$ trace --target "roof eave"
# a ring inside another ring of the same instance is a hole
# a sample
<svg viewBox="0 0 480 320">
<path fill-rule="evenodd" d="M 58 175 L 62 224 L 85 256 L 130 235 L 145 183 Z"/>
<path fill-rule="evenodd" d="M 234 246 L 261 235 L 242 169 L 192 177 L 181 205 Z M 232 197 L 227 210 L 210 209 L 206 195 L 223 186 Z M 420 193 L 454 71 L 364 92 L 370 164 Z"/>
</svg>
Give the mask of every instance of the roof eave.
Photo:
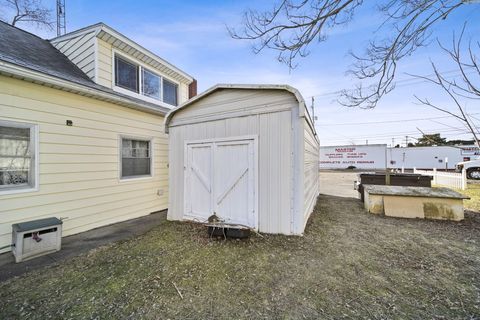
<svg viewBox="0 0 480 320">
<path fill-rule="evenodd" d="M 165 60 L 149 50 L 132 40 L 117 31 L 104 23 L 101 22 L 96 24 L 83 28 L 55 38 L 50 39 L 50 42 L 54 43 L 69 39 L 70 38 L 81 35 L 85 33 L 95 32 L 95 36 L 98 36 L 100 32 L 104 32 L 124 43 L 132 47 L 153 59 L 158 61 L 173 71 L 185 78 L 190 82 L 194 81 L 194 77 Z"/>
<path fill-rule="evenodd" d="M 103 101 L 111 102 L 129 108 L 157 115 L 165 116 L 170 109 L 159 106 L 160 107 L 152 107 L 139 103 L 117 95 L 70 81 L 47 75 L 36 71 L 3 61 L 0 61 L 0 74 L 10 76 L 31 82 L 37 83 L 49 87 L 58 88 L 68 92 L 76 93 L 85 96 L 94 98 Z"/>
</svg>

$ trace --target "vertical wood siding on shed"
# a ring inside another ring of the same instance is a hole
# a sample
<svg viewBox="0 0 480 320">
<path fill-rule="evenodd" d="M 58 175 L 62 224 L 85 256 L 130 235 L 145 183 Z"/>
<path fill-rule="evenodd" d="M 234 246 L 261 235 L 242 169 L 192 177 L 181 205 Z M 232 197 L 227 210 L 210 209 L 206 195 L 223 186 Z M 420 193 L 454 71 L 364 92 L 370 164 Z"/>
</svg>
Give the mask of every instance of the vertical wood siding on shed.
<svg viewBox="0 0 480 320">
<path fill-rule="evenodd" d="M 292 122 L 291 109 L 298 104 L 293 96 L 286 92 L 275 90 L 229 90 L 217 92 L 200 100 L 193 105 L 177 113 L 172 120 L 169 135 L 170 150 L 169 157 L 170 179 L 169 220 L 183 220 L 184 204 L 184 142 L 190 140 L 222 138 L 250 135 L 258 135 L 258 172 L 259 230 L 263 232 L 291 234 L 292 213 L 291 202 L 292 181 L 291 177 L 293 164 L 292 145 Z"/>
<path fill-rule="evenodd" d="M 303 126 L 304 134 L 303 132 L 304 144 L 304 155 L 303 159 L 304 163 L 304 211 L 305 223 L 306 223 L 315 205 L 319 192 L 319 144 L 315 136 L 306 119 L 303 119 Z"/>
<path fill-rule="evenodd" d="M 52 42 L 53 45 L 61 52 L 68 57 L 70 61 L 77 65 L 90 79 L 94 80 L 95 76 L 95 43 L 96 41 L 95 32 L 91 31 L 93 32 L 86 33 L 70 39 L 58 42 Z"/>
<path fill-rule="evenodd" d="M 167 139 L 162 124 L 164 118 L 104 102 L 14 79 L 0 76 L 0 119 L 37 124 L 39 128 L 40 157 L 39 162 L 39 191 L 18 194 L 0 195 L 0 246 L 8 245 L 11 241 L 11 227 L 14 223 L 53 216 L 64 218 L 64 236 L 82 232 L 93 228 L 147 215 L 152 212 L 166 209 L 168 196 Z M 153 163 L 154 177 L 128 181 L 119 181 L 119 134 L 131 136 L 148 137 L 153 138 L 154 159 Z M 65 126 L 66 119 L 73 121 L 73 126 Z M 163 196 L 156 195 L 159 189 L 163 190 Z"/>
</svg>

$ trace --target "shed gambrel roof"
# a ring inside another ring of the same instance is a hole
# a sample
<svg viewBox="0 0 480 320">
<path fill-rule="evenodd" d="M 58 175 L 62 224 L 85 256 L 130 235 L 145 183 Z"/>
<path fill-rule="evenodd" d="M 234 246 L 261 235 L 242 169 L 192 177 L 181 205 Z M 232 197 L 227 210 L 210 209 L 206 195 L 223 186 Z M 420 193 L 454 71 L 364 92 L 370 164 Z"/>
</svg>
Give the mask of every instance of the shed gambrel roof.
<svg viewBox="0 0 480 320">
<path fill-rule="evenodd" d="M 166 108 L 123 94 L 116 92 L 109 88 L 97 84 L 92 80 L 63 54 L 54 47 L 50 42 L 30 33 L 0 21 L 0 41 L 2 44 L 0 47 L 0 74 L 13 77 L 70 92 L 118 104 L 127 107 L 151 113 L 163 115 L 167 113 L 170 109 Z"/>
<path fill-rule="evenodd" d="M 165 117 L 165 132 L 168 133 L 169 129 L 169 125 L 171 120 L 177 112 L 186 108 L 198 101 L 219 90 L 225 89 L 256 90 L 281 90 L 286 91 L 292 94 L 295 98 L 299 104 L 299 116 L 305 117 L 308 123 L 312 129 L 316 137 L 317 136 L 314 124 L 308 111 L 304 100 L 302 96 L 298 90 L 292 86 L 280 84 L 217 84 L 209 89 L 194 97 L 184 103 L 176 108 L 172 109 Z"/>
</svg>

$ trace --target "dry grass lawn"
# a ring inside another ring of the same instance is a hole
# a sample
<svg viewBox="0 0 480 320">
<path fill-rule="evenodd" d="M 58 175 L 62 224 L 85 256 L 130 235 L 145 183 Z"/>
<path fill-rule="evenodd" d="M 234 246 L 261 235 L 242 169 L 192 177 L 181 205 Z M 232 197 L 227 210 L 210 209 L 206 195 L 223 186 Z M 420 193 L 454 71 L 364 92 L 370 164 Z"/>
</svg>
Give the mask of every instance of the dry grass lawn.
<svg viewBox="0 0 480 320">
<path fill-rule="evenodd" d="M 307 319 L 371 318 L 460 319 L 480 317 L 480 215 L 467 212 L 465 221 L 459 223 L 435 221 L 405 220 L 367 215 L 358 200 L 322 195 L 304 237 L 267 236 L 263 237 L 255 236 L 245 241 L 209 239 L 202 227 L 184 223 L 165 222 L 157 228 L 138 238 L 112 244 L 50 267 L 36 271 L 0 284 L 0 319 L 94 318 L 103 319 L 274 319 L 282 318 Z"/>
<path fill-rule="evenodd" d="M 472 199 L 464 201 L 465 208 L 466 208 L 473 211 L 480 212 L 480 183 L 469 183 L 468 186 L 467 190 L 459 191 L 462 193 L 470 197 Z"/>
</svg>

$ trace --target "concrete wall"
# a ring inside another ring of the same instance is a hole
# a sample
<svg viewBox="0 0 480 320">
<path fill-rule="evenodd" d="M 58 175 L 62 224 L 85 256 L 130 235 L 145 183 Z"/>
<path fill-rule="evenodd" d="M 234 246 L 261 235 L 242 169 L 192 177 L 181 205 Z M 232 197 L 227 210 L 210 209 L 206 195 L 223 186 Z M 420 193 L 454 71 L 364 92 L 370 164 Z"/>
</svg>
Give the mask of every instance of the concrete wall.
<svg viewBox="0 0 480 320">
<path fill-rule="evenodd" d="M 18 222 L 54 216 L 64 219 L 64 236 L 84 231 L 101 226 L 145 215 L 155 211 L 166 209 L 168 200 L 167 137 L 164 133 L 163 118 L 112 104 L 11 78 L 0 76 L 0 120 L 5 120 L 37 124 L 39 128 L 39 191 L 17 194 L 0 194 L 0 247 L 11 243 L 11 225 Z M 119 135 L 153 138 L 153 177 L 149 178 L 126 180 L 119 180 Z M 73 126 L 65 126 L 66 119 L 73 121 Z"/>
</svg>

